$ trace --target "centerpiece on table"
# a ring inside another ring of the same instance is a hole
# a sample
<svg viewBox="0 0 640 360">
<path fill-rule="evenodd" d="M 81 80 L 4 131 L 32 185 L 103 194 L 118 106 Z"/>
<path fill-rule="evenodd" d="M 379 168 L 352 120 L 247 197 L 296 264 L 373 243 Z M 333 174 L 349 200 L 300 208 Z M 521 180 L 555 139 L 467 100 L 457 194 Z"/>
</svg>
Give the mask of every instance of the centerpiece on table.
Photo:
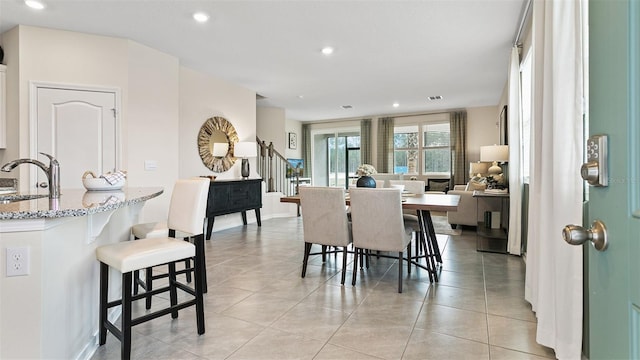
<svg viewBox="0 0 640 360">
<path fill-rule="evenodd" d="M 359 177 L 356 183 L 356 187 L 363 187 L 376 188 L 376 183 L 375 179 L 370 176 L 377 173 L 376 169 L 370 164 L 364 164 L 359 166 L 356 173 Z"/>
</svg>

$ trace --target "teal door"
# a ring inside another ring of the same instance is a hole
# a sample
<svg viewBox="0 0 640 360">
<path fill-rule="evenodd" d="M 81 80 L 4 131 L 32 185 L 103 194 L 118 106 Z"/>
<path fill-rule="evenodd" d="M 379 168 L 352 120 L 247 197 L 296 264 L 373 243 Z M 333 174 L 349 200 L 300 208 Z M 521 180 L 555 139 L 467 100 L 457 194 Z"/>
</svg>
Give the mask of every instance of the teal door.
<svg viewBox="0 0 640 360">
<path fill-rule="evenodd" d="M 587 351 L 590 359 L 640 359 L 640 143 L 640 0 L 590 0 L 589 5 L 589 78 L 589 134 L 608 134 L 609 187 L 590 187 L 587 209 L 589 222 L 583 225 L 588 228 L 593 220 L 600 219 L 607 226 L 609 245 L 605 251 L 599 252 L 591 246 L 585 247 L 587 254 L 588 286 L 585 290 L 585 303 L 588 310 L 588 324 Z"/>
</svg>

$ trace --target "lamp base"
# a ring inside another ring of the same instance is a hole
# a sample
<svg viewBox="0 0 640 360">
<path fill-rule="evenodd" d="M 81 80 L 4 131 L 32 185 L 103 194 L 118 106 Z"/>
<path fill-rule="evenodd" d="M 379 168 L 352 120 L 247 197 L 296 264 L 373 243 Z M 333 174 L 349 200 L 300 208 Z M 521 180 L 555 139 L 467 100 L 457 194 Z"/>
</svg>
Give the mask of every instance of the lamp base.
<svg viewBox="0 0 640 360">
<path fill-rule="evenodd" d="M 497 175 L 503 172 L 501 167 L 498 165 L 496 161 L 494 161 L 487 171 L 488 174 L 491 175 Z"/>
<path fill-rule="evenodd" d="M 250 171 L 249 162 L 247 158 L 243 158 L 242 160 L 241 167 L 241 176 L 245 179 L 249 177 L 250 173 Z"/>
</svg>

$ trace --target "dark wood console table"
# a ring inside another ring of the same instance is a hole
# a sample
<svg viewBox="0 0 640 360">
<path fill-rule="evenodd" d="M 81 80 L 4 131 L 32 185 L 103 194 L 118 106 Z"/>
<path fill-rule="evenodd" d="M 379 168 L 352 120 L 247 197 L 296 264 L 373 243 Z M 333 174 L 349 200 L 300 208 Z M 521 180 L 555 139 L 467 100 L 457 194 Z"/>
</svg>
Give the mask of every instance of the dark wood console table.
<svg viewBox="0 0 640 360">
<path fill-rule="evenodd" d="M 234 213 L 241 212 L 243 224 L 247 225 L 246 210 L 255 210 L 256 217 L 258 226 L 261 226 L 260 208 L 262 207 L 261 185 L 262 179 L 247 179 L 245 180 L 219 180 L 211 181 L 208 195 L 206 216 L 207 218 L 207 226 L 206 239 L 210 240 L 214 222 L 214 217 Z"/>
</svg>

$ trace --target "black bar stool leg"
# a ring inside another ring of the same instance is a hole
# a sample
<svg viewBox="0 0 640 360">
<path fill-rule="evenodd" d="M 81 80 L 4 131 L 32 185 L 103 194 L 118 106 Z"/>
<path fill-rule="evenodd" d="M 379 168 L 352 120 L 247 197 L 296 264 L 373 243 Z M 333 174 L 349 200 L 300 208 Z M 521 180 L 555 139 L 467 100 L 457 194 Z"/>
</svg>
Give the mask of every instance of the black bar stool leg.
<svg viewBox="0 0 640 360">
<path fill-rule="evenodd" d="M 126 360 L 130 359 L 132 342 L 131 343 L 132 327 L 131 289 L 132 283 L 132 272 L 122 273 L 122 324 L 121 354 L 121 358 Z"/>
</svg>

